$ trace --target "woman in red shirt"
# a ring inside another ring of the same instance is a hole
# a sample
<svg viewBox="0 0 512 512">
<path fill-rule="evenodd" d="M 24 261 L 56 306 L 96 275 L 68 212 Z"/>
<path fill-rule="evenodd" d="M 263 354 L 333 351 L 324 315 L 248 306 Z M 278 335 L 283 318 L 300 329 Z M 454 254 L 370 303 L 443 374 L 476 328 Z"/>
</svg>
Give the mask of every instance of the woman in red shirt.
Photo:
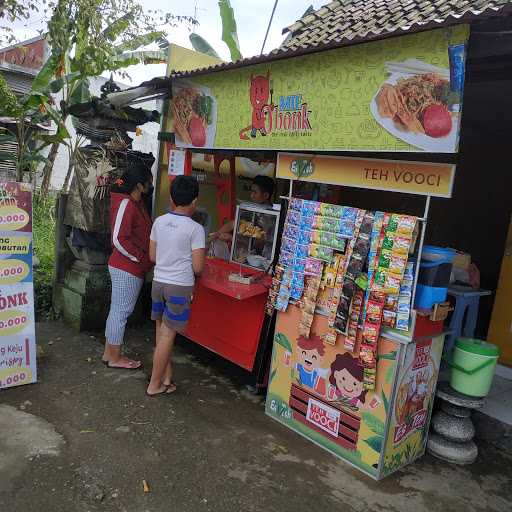
<svg viewBox="0 0 512 512">
<path fill-rule="evenodd" d="M 152 266 L 149 257 L 149 241 L 152 223 L 143 199 L 153 193 L 152 175 L 149 169 L 140 167 L 126 172 L 116 183 L 112 190 L 111 201 L 112 254 L 109 260 L 109 269 L 112 285 L 111 305 L 105 332 L 106 341 L 103 361 L 109 368 L 136 369 L 141 366 L 141 362 L 130 359 L 122 355 L 122 347 L 127 320 L 133 311 L 144 282 L 145 276 Z"/>
</svg>

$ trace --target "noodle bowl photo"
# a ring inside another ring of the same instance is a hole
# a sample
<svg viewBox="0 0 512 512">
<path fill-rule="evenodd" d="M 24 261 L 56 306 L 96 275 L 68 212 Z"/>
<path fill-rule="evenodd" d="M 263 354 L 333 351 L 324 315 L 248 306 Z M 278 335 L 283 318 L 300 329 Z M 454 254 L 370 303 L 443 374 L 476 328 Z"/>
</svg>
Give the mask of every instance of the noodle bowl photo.
<svg viewBox="0 0 512 512">
<path fill-rule="evenodd" d="M 172 111 L 174 120 L 174 130 L 176 137 L 184 147 L 204 147 L 208 145 L 212 145 L 215 137 L 216 113 L 216 104 L 215 99 L 207 88 L 191 84 L 187 84 L 183 83 L 173 89 Z"/>
<path fill-rule="evenodd" d="M 380 87 L 371 104 L 371 111 L 377 122 L 390 133 L 403 141 L 426 151 L 441 152 L 449 152 L 455 149 L 458 125 L 458 116 L 450 111 L 450 100 L 451 96 L 449 74 L 448 70 L 444 70 L 416 61 L 419 72 L 415 73 L 413 68 L 407 67 L 403 63 L 389 64 L 390 77 Z"/>
</svg>

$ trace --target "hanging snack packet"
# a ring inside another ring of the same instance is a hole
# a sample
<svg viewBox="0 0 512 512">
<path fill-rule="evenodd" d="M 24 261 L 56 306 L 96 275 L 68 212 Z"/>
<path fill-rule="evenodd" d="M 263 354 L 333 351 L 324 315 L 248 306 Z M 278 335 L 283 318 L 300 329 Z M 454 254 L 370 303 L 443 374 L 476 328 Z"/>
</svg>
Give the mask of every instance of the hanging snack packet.
<svg viewBox="0 0 512 512">
<path fill-rule="evenodd" d="M 382 303 L 377 302 L 373 301 L 368 301 L 367 305 L 366 314 L 366 321 L 372 324 L 377 325 L 381 322 L 383 307 Z"/>
<path fill-rule="evenodd" d="M 397 232 L 402 235 L 408 237 L 412 237 L 417 220 L 416 217 L 401 215 L 398 220 Z"/>
<path fill-rule="evenodd" d="M 294 253 L 283 250 L 281 250 L 279 258 L 279 264 L 284 267 L 289 267 L 293 266 L 294 260 Z"/>
<path fill-rule="evenodd" d="M 290 201 L 290 209 L 298 211 L 301 211 L 302 207 L 303 200 L 298 198 L 292 198 Z"/>
<path fill-rule="evenodd" d="M 309 256 L 319 259 L 328 263 L 332 261 L 333 255 L 333 249 L 329 247 L 313 243 L 309 247 Z"/>
<path fill-rule="evenodd" d="M 299 235 L 299 228 L 297 225 L 291 224 L 287 222 L 284 227 L 283 233 L 283 237 L 290 238 L 296 240 Z"/>
<path fill-rule="evenodd" d="M 303 200 L 302 203 L 301 209 L 301 213 L 302 217 L 307 217 L 311 219 L 316 215 L 320 214 L 320 203 L 319 203 L 315 201 Z"/>
<path fill-rule="evenodd" d="M 305 274 L 307 275 L 314 276 L 318 276 L 322 275 L 323 265 L 324 265 L 323 261 L 313 258 L 309 257 L 304 261 L 306 261 L 305 266 Z"/>
<path fill-rule="evenodd" d="M 309 254 L 309 245 L 303 244 L 297 244 L 295 248 L 295 258 L 300 258 L 298 259 L 307 258 Z"/>
<path fill-rule="evenodd" d="M 281 243 L 281 250 L 284 251 L 291 253 L 294 253 L 297 243 L 295 239 L 287 238 L 283 237 Z"/>
<path fill-rule="evenodd" d="M 396 313 L 385 309 L 384 311 L 383 309 L 382 324 L 383 326 L 391 328 L 395 328 L 396 320 Z"/>
<path fill-rule="evenodd" d="M 411 242 L 411 239 L 403 236 L 395 236 L 393 240 L 393 253 L 401 255 L 406 256 L 408 255 Z"/>
<path fill-rule="evenodd" d="M 312 239 L 312 235 L 313 231 L 309 229 L 305 228 L 304 229 L 300 229 L 296 238 L 298 244 L 303 245 L 309 245 Z"/>
<path fill-rule="evenodd" d="M 398 214 L 391 214 L 386 228 L 386 234 L 389 233 L 396 233 L 398 230 L 398 226 L 400 215 Z"/>
<path fill-rule="evenodd" d="M 404 256 L 398 255 L 392 255 L 390 262 L 389 269 L 390 272 L 400 277 L 404 275 L 403 274 L 405 270 L 407 260 Z"/>
<path fill-rule="evenodd" d="M 396 295 L 399 294 L 400 290 L 401 279 L 392 274 L 388 274 L 386 277 L 385 283 L 384 287 L 385 293 Z"/>
<path fill-rule="evenodd" d="M 335 345 L 337 340 L 337 333 L 334 331 L 328 331 L 324 336 L 324 342 L 330 345 Z"/>
<path fill-rule="evenodd" d="M 287 214 L 287 218 L 286 220 L 288 224 L 291 224 L 296 226 L 300 226 L 301 222 L 301 215 L 300 211 L 293 210 L 289 210 Z"/>
<path fill-rule="evenodd" d="M 401 330 L 408 331 L 409 329 L 409 314 L 397 313 L 396 322 L 396 329 Z"/>
</svg>

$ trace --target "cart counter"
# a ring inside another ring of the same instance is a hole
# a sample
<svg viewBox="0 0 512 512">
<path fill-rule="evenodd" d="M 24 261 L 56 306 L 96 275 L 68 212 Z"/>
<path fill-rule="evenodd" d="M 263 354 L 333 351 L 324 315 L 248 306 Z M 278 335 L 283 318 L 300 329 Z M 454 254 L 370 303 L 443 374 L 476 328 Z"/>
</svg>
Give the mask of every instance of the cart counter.
<svg viewBox="0 0 512 512">
<path fill-rule="evenodd" d="M 243 267 L 242 273 L 246 275 L 257 276 L 258 280 L 250 284 L 245 284 L 229 281 L 229 275 L 241 272 L 241 265 L 214 258 L 208 258 L 201 278 L 197 281 L 191 308 L 191 315 L 185 336 L 191 340 L 249 371 L 253 369 L 265 315 L 265 306 L 271 280 L 270 276 L 251 268 Z"/>
</svg>

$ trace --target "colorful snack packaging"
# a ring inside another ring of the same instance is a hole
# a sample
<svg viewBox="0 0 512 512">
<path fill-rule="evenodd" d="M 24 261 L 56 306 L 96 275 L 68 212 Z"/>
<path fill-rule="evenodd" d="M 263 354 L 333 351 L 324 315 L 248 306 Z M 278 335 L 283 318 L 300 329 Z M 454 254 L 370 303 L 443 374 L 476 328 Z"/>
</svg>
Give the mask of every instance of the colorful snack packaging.
<svg viewBox="0 0 512 512">
<path fill-rule="evenodd" d="M 366 321 L 375 324 L 380 324 L 383 310 L 383 306 L 381 303 L 369 300 L 367 304 L 366 313 Z"/>
<path fill-rule="evenodd" d="M 379 260 L 378 267 L 382 269 L 389 269 L 391 265 L 392 253 L 391 251 L 383 249 L 380 256 Z"/>
<path fill-rule="evenodd" d="M 295 250 L 297 243 L 295 239 L 287 238 L 283 237 L 281 243 L 281 250 L 284 251 L 293 253 Z"/>
<path fill-rule="evenodd" d="M 297 226 L 300 226 L 301 220 L 301 215 L 300 211 L 292 210 L 288 210 L 286 222 L 289 224 Z"/>
<path fill-rule="evenodd" d="M 397 316 L 395 312 L 387 310 L 383 310 L 382 323 L 382 325 L 390 328 L 394 328 L 395 326 L 396 320 L 396 316 Z"/>
<path fill-rule="evenodd" d="M 282 250 L 281 250 L 279 258 L 279 264 L 284 267 L 289 267 L 293 265 L 294 259 L 294 254 L 295 253 Z"/>
<path fill-rule="evenodd" d="M 287 222 L 285 225 L 283 232 L 283 237 L 285 237 L 293 239 L 297 239 L 299 232 L 300 231 L 298 226 Z"/>
<path fill-rule="evenodd" d="M 306 258 L 296 258 L 294 259 L 293 268 L 293 272 L 296 273 L 301 274 L 305 274 Z"/>
<path fill-rule="evenodd" d="M 398 297 L 399 296 L 390 294 L 385 296 L 384 308 L 388 310 L 393 311 L 396 309 L 398 301 Z"/>
<path fill-rule="evenodd" d="M 334 331 L 328 331 L 324 336 L 324 342 L 330 345 L 335 345 L 337 340 L 337 333 Z"/>
<path fill-rule="evenodd" d="M 358 277 L 362 270 L 364 263 L 364 259 L 359 255 L 353 254 L 347 267 L 346 276 L 350 279 L 354 280 Z"/>
<path fill-rule="evenodd" d="M 416 217 L 408 216 L 400 216 L 398 220 L 397 232 L 402 235 L 413 238 L 412 237 L 417 220 Z"/>
<path fill-rule="evenodd" d="M 290 290 L 290 299 L 292 299 L 296 301 L 299 301 L 302 297 L 304 289 L 304 285 L 300 283 L 293 283 Z"/>
<path fill-rule="evenodd" d="M 342 220 L 339 228 L 339 232 L 342 237 L 348 238 L 352 238 L 354 234 L 355 228 L 355 222 L 353 221 L 346 221 Z"/>
<path fill-rule="evenodd" d="M 315 201 L 303 200 L 302 202 L 301 209 L 301 213 L 302 217 L 308 217 L 312 219 L 314 216 L 320 213 L 320 203 L 319 203 Z"/>
<path fill-rule="evenodd" d="M 309 253 L 309 246 L 306 244 L 296 244 L 295 251 L 295 258 L 304 259 L 302 258 L 307 258 Z"/>
<path fill-rule="evenodd" d="M 309 229 L 300 229 L 296 238 L 298 244 L 304 245 L 308 245 L 311 241 L 312 239 L 312 235 L 313 231 Z"/>
<path fill-rule="evenodd" d="M 390 233 L 386 233 L 383 240 L 382 247 L 383 250 L 391 251 L 394 247 L 394 235 Z"/>
<path fill-rule="evenodd" d="M 313 243 L 309 247 L 309 256 L 328 262 L 328 263 L 332 261 L 333 255 L 333 249 L 329 247 Z"/>
<path fill-rule="evenodd" d="M 342 206 L 334 205 L 326 203 L 322 203 L 321 206 L 320 211 L 323 216 L 330 217 L 340 218 L 342 216 L 343 212 L 343 208 Z"/>
<path fill-rule="evenodd" d="M 405 280 L 406 279 L 411 279 L 411 285 L 414 278 L 414 262 L 408 262 L 406 265 L 406 267 L 404 273 L 404 282 Z"/>
<path fill-rule="evenodd" d="M 358 213 L 358 209 L 353 207 L 343 207 L 342 214 L 342 219 L 345 221 L 355 221 L 356 218 Z"/>
<path fill-rule="evenodd" d="M 303 200 L 298 198 L 292 198 L 290 201 L 290 209 L 298 211 L 301 211 L 302 207 Z"/>
<path fill-rule="evenodd" d="M 386 229 L 386 234 L 389 233 L 396 233 L 398 229 L 398 226 L 400 215 L 396 214 L 391 214 Z"/>
<path fill-rule="evenodd" d="M 409 314 L 398 313 L 396 319 L 396 329 L 401 330 L 407 331 L 409 328 Z"/>
<path fill-rule="evenodd" d="M 384 287 L 386 292 L 386 293 L 393 294 L 399 294 L 400 290 L 400 286 L 401 282 L 400 278 L 395 276 L 391 274 L 387 274 Z"/>
<path fill-rule="evenodd" d="M 323 217 L 322 219 L 321 226 L 321 230 L 334 233 L 338 233 L 340 229 L 341 222 L 340 219 L 336 218 L 328 217 Z"/>
<path fill-rule="evenodd" d="M 322 275 L 322 273 L 324 262 L 318 259 L 312 258 L 313 257 L 308 257 L 305 261 L 305 273 L 306 275 L 310 275 L 317 276 Z"/>
<path fill-rule="evenodd" d="M 399 254 L 404 256 L 408 255 L 411 242 L 411 239 L 403 236 L 396 236 L 394 237 L 393 246 L 393 251 L 395 254 Z"/>
<path fill-rule="evenodd" d="M 280 281 L 282 280 L 285 269 L 284 266 L 278 264 L 278 265 L 275 266 L 274 271 L 274 278 Z"/>
<path fill-rule="evenodd" d="M 390 262 L 389 269 L 390 272 L 399 276 L 402 276 L 405 270 L 407 260 L 405 257 L 398 255 L 392 255 Z"/>
</svg>

